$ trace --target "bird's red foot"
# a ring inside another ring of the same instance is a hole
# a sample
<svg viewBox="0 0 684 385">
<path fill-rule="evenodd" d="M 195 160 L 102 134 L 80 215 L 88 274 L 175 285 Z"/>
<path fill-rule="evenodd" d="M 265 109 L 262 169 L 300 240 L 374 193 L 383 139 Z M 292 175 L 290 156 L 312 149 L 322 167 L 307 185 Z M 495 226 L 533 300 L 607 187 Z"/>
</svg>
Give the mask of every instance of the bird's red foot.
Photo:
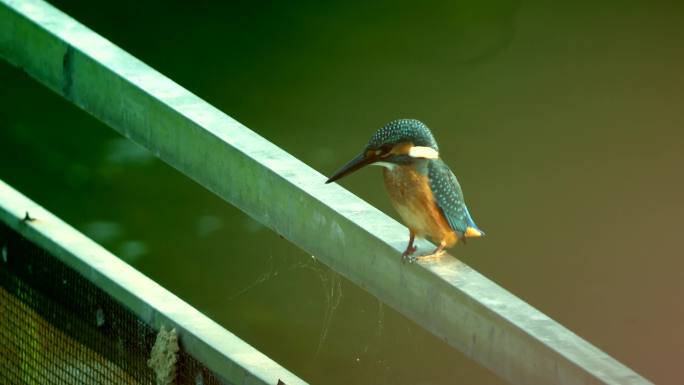
<svg viewBox="0 0 684 385">
<path fill-rule="evenodd" d="M 433 261 L 441 259 L 442 255 L 445 254 L 445 250 L 435 250 L 434 252 L 430 254 L 413 257 L 414 261 L 419 261 L 424 262 L 429 261 Z"/>
<path fill-rule="evenodd" d="M 437 260 L 441 258 L 441 256 L 445 253 L 446 243 L 445 241 L 442 241 L 438 247 L 433 251 L 433 253 L 416 257 L 414 257 L 414 260 L 425 261 Z"/>
</svg>

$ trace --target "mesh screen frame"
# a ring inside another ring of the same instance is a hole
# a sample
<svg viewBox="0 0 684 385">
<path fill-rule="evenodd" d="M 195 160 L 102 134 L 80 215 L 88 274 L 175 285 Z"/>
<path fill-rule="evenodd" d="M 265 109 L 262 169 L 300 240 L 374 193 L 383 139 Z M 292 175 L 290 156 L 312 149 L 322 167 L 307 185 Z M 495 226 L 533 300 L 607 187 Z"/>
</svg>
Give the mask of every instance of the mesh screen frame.
<svg viewBox="0 0 684 385">
<path fill-rule="evenodd" d="M 4 224 L 0 224 L 0 243 L 3 255 L 0 270 L 0 312 L 4 326 L 0 325 L 0 339 L 9 342 L 0 347 L 0 383 L 72 384 L 76 383 L 99 384 L 115 383 L 132 384 L 155 384 L 155 374 L 147 363 L 158 332 L 115 299 L 43 249 L 35 245 Z M 184 384 L 231 384 L 221 380 L 185 350 L 180 342 L 175 383 Z"/>
<path fill-rule="evenodd" d="M 43 208 L 0 180 L 0 285 L 3 289 L 0 306 L 3 313 L 23 312 L 25 319 L 38 319 L 36 323 L 16 321 L 15 325 L 28 325 L 27 339 L 35 345 L 46 339 L 42 337 L 65 335 L 78 346 L 86 347 L 91 353 L 125 371 L 146 372 L 147 359 L 158 329 L 176 330 L 180 349 L 177 355 L 177 383 L 199 384 L 306 385 L 304 381 L 206 316 Z M 31 371 L 21 369 L 32 365 L 29 361 L 9 369 L 24 374 L 26 378 L 18 377 L 17 383 L 44 383 Z M 0 343 L 0 354 L 10 358 L 10 353 L 25 359 L 30 353 L 17 353 L 23 347 Z M 126 358 L 126 349 L 140 353 L 144 360 Z M 70 309 L 79 314 L 78 321 L 62 315 Z M 90 298 L 79 298 L 82 292 L 92 293 Z M 107 344 L 108 338 L 116 338 L 118 344 Z M 149 376 L 143 375 L 142 383 L 149 383 Z M 3 325 L 8 322 L 0 315 Z M 87 379 L 85 383 L 97 383 Z"/>
</svg>

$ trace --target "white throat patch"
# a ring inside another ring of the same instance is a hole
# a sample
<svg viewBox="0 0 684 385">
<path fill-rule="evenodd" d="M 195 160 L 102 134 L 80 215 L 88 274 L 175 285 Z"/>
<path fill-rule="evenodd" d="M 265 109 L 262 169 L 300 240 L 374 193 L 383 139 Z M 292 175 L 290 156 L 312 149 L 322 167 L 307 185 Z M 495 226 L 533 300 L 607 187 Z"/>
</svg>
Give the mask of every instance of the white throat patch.
<svg viewBox="0 0 684 385">
<path fill-rule="evenodd" d="M 420 146 L 414 146 L 409 149 L 408 155 L 414 158 L 437 159 L 438 159 L 439 155 L 437 151 L 430 147 Z"/>
<path fill-rule="evenodd" d="M 389 169 L 390 171 L 392 170 L 396 167 L 396 166 L 397 165 L 392 163 L 379 161 L 380 162 L 375 162 L 370 165 L 379 166 Z"/>
</svg>

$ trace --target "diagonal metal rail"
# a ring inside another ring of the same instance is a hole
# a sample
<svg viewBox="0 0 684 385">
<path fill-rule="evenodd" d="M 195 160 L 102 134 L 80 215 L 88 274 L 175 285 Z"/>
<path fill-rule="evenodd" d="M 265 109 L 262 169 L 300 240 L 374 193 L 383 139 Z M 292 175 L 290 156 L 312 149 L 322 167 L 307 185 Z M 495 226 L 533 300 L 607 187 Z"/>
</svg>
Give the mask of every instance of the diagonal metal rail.
<svg viewBox="0 0 684 385">
<path fill-rule="evenodd" d="M 337 185 L 325 185 L 322 175 L 55 8 L 39 0 L 0 0 L 0 56 L 129 138 L 145 147 L 169 164 L 291 241 L 335 270 L 506 380 L 516 384 L 650 384 L 647 380 L 458 260 L 448 257 L 438 262 L 422 264 L 401 264 L 399 255 L 405 243 L 406 229 L 387 216 Z"/>
</svg>

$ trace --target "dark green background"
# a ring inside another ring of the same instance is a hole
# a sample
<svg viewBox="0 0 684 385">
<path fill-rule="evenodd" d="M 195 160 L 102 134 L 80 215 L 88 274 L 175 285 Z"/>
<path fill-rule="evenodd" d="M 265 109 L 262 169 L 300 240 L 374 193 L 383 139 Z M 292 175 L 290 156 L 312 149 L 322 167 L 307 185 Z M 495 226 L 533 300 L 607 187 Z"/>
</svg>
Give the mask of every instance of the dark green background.
<svg viewBox="0 0 684 385">
<path fill-rule="evenodd" d="M 472 214 L 488 235 L 451 253 L 635 370 L 659 384 L 678 384 L 684 352 L 684 267 L 682 245 L 684 133 L 684 4 L 664 1 L 561 2 L 511 1 L 404 2 L 243 2 L 129 1 L 55 1 L 56 6 L 326 175 L 360 150 L 375 129 L 398 117 L 420 118 L 432 128 L 445 158 L 460 179 Z M 3 62 L 0 66 L 0 177 L 64 219 L 304 379 L 315 384 L 497 384 L 497 378 L 282 239 Z M 340 182 L 355 193 L 394 216 L 386 197 L 378 169 L 368 169 Z"/>
</svg>

